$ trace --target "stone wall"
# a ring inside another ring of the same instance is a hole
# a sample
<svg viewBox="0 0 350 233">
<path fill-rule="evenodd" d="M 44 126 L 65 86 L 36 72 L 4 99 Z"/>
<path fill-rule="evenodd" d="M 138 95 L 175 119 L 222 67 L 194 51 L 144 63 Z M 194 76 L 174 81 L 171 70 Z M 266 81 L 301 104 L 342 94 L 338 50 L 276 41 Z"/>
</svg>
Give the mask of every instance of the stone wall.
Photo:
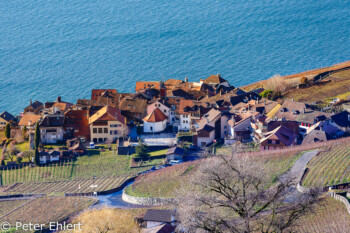
<svg viewBox="0 0 350 233">
<path fill-rule="evenodd" d="M 122 200 L 129 203 L 138 205 L 151 206 L 159 206 L 169 204 L 174 199 L 168 198 L 155 198 L 141 197 L 137 197 L 126 194 L 124 188 L 122 196 Z"/>
</svg>

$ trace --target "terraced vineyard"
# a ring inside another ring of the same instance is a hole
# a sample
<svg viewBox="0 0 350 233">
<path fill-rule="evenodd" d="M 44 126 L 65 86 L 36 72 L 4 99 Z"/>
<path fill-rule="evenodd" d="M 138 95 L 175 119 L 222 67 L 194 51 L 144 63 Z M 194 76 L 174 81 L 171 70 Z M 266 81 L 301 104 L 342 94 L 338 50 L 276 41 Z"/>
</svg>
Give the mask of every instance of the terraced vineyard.
<svg viewBox="0 0 350 233">
<path fill-rule="evenodd" d="M 303 182 L 303 185 L 306 186 L 318 185 L 325 186 L 337 184 L 350 182 L 350 145 L 346 144 L 339 144 L 341 145 L 332 146 L 330 150 L 322 152 L 317 156 L 312 159 L 308 165 L 309 170 Z"/>
<path fill-rule="evenodd" d="M 85 156 L 79 157 L 75 160 L 63 162 L 56 164 L 48 164 L 44 166 L 37 167 L 27 166 L 19 169 L 15 169 L 0 171 L 0 186 L 6 186 L 18 183 L 48 182 L 63 181 L 79 179 L 89 179 L 93 177 L 132 176 L 149 169 L 153 166 L 162 163 L 162 159 L 153 160 L 147 163 L 144 163 L 142 167 L 134 168 L 130 168 L 131 160 L 131 156 L 127 156 L 113 155 L 111 151 L 101 152 L 98 150 L 89 150 L 90 156 Z"/>
<path fill-rule="evenodd" d="M 333 233 L 335 232 L 340 233 L 344 233 L 349 232 L 350 226 L 350 216 L 346 209 L 344 204 L 330 197 L 326 197 L 321 200 L 315 207 L 313 211 L 304 216 L 300 220 L 296 221 L 298 226 L 293 228 L 294 232 L 306 233 L 315 232 Z"/>
<path fill-rule="evenodd" d="M 27 183 L 22 183 L 16 184 L 10 187 L 0 194 L 0 195 L 23 194 L 53 194 L 76 193 L 90 193 L 96 191 L 102 191 L 109 190 L 117 188 L 123 184 L 131 176 L 120 176 L 116 177 L 111 177 L 83 179 L 78 179 L 66 181 L 45 182 Z"/>
<path fill-rule="evenodd" d="M 0 220 L 2 216 L 7 213 L 8 213 L 18 207 L 28 202 L 30 200 L 16 200 L 6 201 L 8 200 L 2 201 L 0 199 Z"/>
<path fill-rule="evenodd" d="M 38 198 L 29 202 L 20 208 L 10 213 L 3 218 L 0 219 L 0 222 L 4 222 L 7 221 L 13 225 L 17 222 L 26 223 L 32 223 L 47 224 L 50 222 L 60 222 L 66 220 L 73 215 L 78 213 L 83 210 L 95 203 L 98 201 L 92 198 L 84 197 L 45 197 L 43 198 Z M 8 203 L 14 203 L 18 201 L 11 201 Z"/>
</svg>

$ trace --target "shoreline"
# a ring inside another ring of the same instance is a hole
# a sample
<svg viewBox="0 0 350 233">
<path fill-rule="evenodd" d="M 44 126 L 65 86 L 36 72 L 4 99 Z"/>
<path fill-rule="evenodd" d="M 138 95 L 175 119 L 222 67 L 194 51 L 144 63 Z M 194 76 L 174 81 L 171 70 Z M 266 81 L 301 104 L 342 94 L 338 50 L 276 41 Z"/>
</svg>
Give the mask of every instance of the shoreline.
<svg viewBox="0 0 350 233">
<path fill-rule="evenodd" d="M 350 67 L 350 60 L 347 61 L 335 64 L 330 66 L 319 68 L 314 69 L 301 72 L 289 75 L 282 76 L 283 78 L 288 80 L 295 79 L 299 79 L 299 78 L 304 76 L 307 77 L 312 77 L 324 72 L 330 71 L 334 71 L 340 69 L 347 68 L 345 67 Z M 263 86 L 264 84 L 268 79 L 264 79 L 266 80 L 261 80 L 254 83 L 249 84 L 242 86 L 238 87 L 241 88 L 243 90 L 250 90 L 259 88 Z"/>
</svg>

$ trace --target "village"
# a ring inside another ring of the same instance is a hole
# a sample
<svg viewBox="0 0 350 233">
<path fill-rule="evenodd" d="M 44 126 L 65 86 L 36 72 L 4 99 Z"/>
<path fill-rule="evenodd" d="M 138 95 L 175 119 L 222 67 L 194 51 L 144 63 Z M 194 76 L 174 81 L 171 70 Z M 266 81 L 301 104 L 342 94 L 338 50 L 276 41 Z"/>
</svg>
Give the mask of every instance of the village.
<svg viewBox="0 0 350 233">
<path fill-rule="evenodd" d="M 14 203 L 21 202 L 15 198 L 25 198 L 27 205 L 51 205 L 56 202 L 63 206 L 63 210 L 51 213 L 41 221 L 47 223 L 49 218 L 54 220 L 63 212 L 71 216 L 90 206 L 101 204 L 100 196 L 122 192 L 121 197 L 123 201 L 138 206 L 155 206 L 164 205 L 164 201 L 172 197 L 180 185 L 187 182 L 195 169 L 207 159 L 206 155 L 217 155 L 232 148 L 239 147 L 244 148 L 243 153 L 251 154 L 268 160 L 274 175 L 287 173 L 299 156 L 309 156 L 304 166 L 318 153 L 343 155 L 339 151 L 347 150 L 342 145 L 350 134 L 349 92 L 321 102 L 299 101 L 288 97 L 290 93 L 319 88 L 329 84 L 329 73 L 323 76 L 317 75 L 307 77 L 303 75 L 288 82 L 282 76 L 274 76 L 262 84 L 254 84 L 253 88 L 233 86 L 219 74 L 210 76 L 197 82 L 175 79 L 156 81 L 136 81 L 135 93 L 121 93 L 116 89 L 92 89 L 90 99 L 79 99 L 74 103 L 65 102 L 61 95 L 53 102 L 41 102 L 37 100 L 30 100 L 29 105 L 17 116 L 5 111 L 0 114 L 1 164 L 0 168 L 1 174 L 0 198 Z M 142 216 L 128 216 L 147 232 L 174 232 L 176 225 L 174 208 L 166 209 L 150 208 L 146 210 L 141 208 Z M 300 167 L 298 174 L 307 171 L 301 178 L 307 187 L 318 181 L 305 167 Z M 347 179 L 330 180 L 328 175 L 326 180 L 320 176 L 324 189 L 341 186 Z M 2 219 L 14 219 L 14 214 L 10 207 Z M 117 202 L 116 208 L 123 208 L 124 203 Z M 311 172 L 318 172 L 321 165 Z M 72 200 L 76 207 L 72 209 Z"/>
<path fill-rule="evenodd" d="M 91 99 L 78 99 L 76 104 L 65 102 L 60 96 L 53 102 L 31 101 L 19 116 L 14 116 L 5 111 L 0 116 L 0 130 L 4 130 L 7 125 L 28 135 L 30 143 L 30 148 L 34 149 L 34 133 L 37 125 L 40 130 L 40 144 L 63 145 L 69 144 L 67 151 L 56 151 L 40 150 L 40 163 L 54 162 L 62 158 L 84 153 L 84 147 L 93 147 L 99 144 L 117 144 L 117 154 L 133 154 L 140 139 L 149 146 L 159 146 L 163 149 L 171 147 L 173 152 L 176 146 L 198 149 L 220 144 L 229 145 L 236 143 L 250 143 L 258 150 L 262 151 L 326 141 L 348 136 L 350 131 L 350 113 L 346 110 L 335 112 L 318 110 L 314 106 L 291 99 L 275 100 L 273 90 L 259 88 L 247 92 L 233 86 L 219 74 L 196 82 L 190 82 L 186 79 L 182 80 L 171 79 L 164 81 L 136 81 L 135 93 L 120 93 L 115 89 L 92 89 Z M 182 156 L 176 156 L 176 160 L 182 161 Z M 186 142 L 177 145 L 181 138 Z M 3 140 L 2 147 L 6 146 L 6 140 Z M 5 160 L 5 149 L 1 160 Z"/>
</svg>

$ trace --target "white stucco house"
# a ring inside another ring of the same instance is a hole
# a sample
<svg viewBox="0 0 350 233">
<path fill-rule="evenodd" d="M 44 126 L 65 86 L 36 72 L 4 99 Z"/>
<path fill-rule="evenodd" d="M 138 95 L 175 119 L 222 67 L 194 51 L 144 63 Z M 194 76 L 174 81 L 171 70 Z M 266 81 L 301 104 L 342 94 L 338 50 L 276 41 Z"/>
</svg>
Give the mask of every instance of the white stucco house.
<svg viewBox="0 0 350 233">
<path fill-rule="evenodd" d="M 147 133 L 161 132 L 165 130 L 167 126 L 168 117 L 158 108 L 156 108 L 148 115 L 143 119 L 144 124 L 143 125 L 144 132 Z"/>
<path fill-rule="evenodd" d="M 172 126 L 175 121 L 175 111 L 173 110 L 169 107 L 163 103 L 159 101 L 155 101 L 157 102 L 151 104 L 147 106 L 147 115 L 149 115 L 157 108 L 158 108 L 168 117 L 167 122 Z"/>
</svg>

